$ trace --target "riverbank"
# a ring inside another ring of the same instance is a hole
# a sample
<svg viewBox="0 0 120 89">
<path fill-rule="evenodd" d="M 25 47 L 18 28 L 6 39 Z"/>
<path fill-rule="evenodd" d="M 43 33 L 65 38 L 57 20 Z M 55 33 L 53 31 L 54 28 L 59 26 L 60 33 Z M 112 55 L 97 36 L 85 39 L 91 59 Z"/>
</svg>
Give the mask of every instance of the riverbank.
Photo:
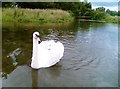
<svg viewBox="0 0 120 89">
<path fill-rule="evenodd" d="M 107 15 L 105 19 L 106 22 L 111 23 L 119 23 L 119 21 L 120 17 L 118 16 L 113 16 Z"/>
<path fill-rule="evenodd" d="M 14 8 L 2 8 L 2 22 L 4 23 L 8 22 L 17 23 L 15 22 L 20 23 L 31 23 L 46 24 L 51 24 L 56 23 L 54 24 L 58 23 L 57 24 L 73 22 L 74 20 L 74 16 L 72 16 L 72 13 L 70 13 L 67 11 L 62 10 L 58 9 L 30 9 Z M 118 23 L 118 19 L 120 18 L 119 16 L 111 16 L 107 14 L 106 15 L 102 20 L 98 20 L 100 21 L 108 23 Z"/>
<path fill-rule="evenodd" d="M 42 24 L 47 23 L 64 23 L 71 22 L 75 19 L 74 18 L 69 12 L 63 10 L 55 9 L 29 9 L 13 8 L 2 8 L 2 20 L 3 24 L 5 22 L 12 22 L 27 23 L 38 23 Z"/>
</svg>

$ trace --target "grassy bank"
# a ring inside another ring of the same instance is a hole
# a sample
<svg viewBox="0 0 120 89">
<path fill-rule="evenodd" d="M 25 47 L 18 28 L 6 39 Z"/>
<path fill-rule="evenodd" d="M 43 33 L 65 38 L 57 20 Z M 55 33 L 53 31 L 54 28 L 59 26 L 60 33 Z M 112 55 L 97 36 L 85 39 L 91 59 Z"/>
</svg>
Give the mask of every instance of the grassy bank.
<svg viewBox="0 0 120 89">
<path fill-rule="evenodd" d="M 68 22 L 73 21 L 73 18 L 69 12 L 62 10 L 56 9 L 52 10 L 54 9 L 29 9 L 13 8 L 2 8 L 2 19 L 3 23 L 6 22 L 13 22 L 28 23 L 42 23 L 40 24 L 49 23 L 64 23 Z"/>
<path fill-rule="evenodd" d="M 106 15 L 105 20 L 106 22 L 111 23 L 118 23 L 118 22 L 120 18 L 119 16 L 114 16 Z"/>
</svg>

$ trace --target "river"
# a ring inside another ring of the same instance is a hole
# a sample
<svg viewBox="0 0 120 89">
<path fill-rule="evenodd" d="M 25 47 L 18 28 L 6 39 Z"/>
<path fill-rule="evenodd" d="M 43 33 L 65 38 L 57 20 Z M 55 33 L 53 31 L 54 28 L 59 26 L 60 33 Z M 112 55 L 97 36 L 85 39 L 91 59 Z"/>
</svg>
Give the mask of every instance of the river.
<svg viewBox="0 0 120 89">
<path fill-rule="evenodd" d="M 97 23 L 93 22 L 88 22 L 82 21 L 80 22 L 75 22 L 67 24 L 41 25 L 36 25 L 30 24 L 28 25 L 24 24 L 8 23 L 3 25 L 2 30 L 2 86 L 5 87 L 118 87 L 118 25 L 116 24 Z M 65 48 L 65 50 L 64 55 L 59 63 L 54 66 L 47 68 L 36 70 L 32 69 L 29 65 L 31 60 L 32 54 L 32 34 L 35 30 L 36 31 L 40 32 L 41 37 L 40 35 L 41 40 L 45 40 L 52 39 L 57 40 L 63 43 Z M 19 50 L 18 55 L 16 54 L 15 58 L 10 57 L 10 53 L 17 49 Z M 16 64 L 12 63 L 16 60 Z"/>
</svg>

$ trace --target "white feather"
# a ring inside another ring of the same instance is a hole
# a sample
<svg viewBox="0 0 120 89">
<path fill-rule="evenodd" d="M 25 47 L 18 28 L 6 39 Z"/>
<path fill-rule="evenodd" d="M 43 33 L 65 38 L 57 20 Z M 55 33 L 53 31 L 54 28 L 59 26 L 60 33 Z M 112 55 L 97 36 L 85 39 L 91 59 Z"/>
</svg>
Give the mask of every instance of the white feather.
<svg viewBox="0 0 120 89">
<path fill-rule="evenodd" d="M 32 58 L 31 67 L 35 69 L 43 68 L 48 67 L 49 67 L 56 64 L 58 62 L 59 62 L 63 55 L 64 51 L 64 47 L 62 43 L 58 41 L 59 42 L 56 42 L 53 40 L 42 41 L 39 45 L 38 42 L 40 39 L 38 39 L 38 40 L 34 38 L 35 37 L 34 34 L 36 34 L 36 32 L 34 32 L 33 35 L 33 53 Z"/>
</svg>

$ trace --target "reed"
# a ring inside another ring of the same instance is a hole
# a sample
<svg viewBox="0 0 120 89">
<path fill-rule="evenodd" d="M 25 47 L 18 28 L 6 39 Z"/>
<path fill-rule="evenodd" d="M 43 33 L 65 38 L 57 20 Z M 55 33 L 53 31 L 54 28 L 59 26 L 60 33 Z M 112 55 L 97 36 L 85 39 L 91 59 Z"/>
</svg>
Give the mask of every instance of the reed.
<svg viewBox="0 0 120 89">
<path fill-rule="evenodd" d="M 57 9 L 29 9 L 13 8 L 2 8 L 2 21 L 5 22 L 13 22 L 28 23 L 42 23 L 40 24 L 49 23 L 64 23 L 68 22 L 73 21 L 73 17 L 74 18 L 69 12 L 63 10 Z"/>
</svg>

